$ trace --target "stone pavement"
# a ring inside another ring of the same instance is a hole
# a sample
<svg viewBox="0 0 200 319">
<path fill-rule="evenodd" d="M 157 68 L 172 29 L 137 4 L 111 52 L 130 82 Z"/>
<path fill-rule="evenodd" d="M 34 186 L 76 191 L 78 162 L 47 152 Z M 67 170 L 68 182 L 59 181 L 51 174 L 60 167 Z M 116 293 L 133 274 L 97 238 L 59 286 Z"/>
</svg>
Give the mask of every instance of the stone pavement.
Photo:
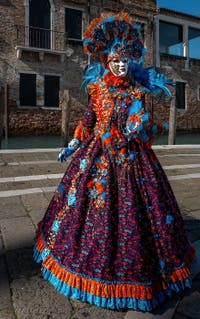
<svg viewBox="0 0 200 319">
<path fill-rule="evenodd" d="M 36 150 L 0 151 L 0 319 L 131 319 L 200 319 L 200 277 L 199 273 L 194 279 L 192 289 L 186 291 L 152 313 L 146 313 L 130 311 L 111 311 L 63 297 L 54 289 L 52 285 L 42 279 L 39 266 L 32 259 L 32 245 L 37 223 L 42 218 L 55 189 L 66 168 L 66 164 L 61 164 L 56 161 L 58 150 L 46 150 Z M 197 248 L 200 257 L 200 149 L 200 145 L 194 146 L 154 147 L 156 152 L 169 178 L 182 212 L 189 238 Z"/>
</svg>

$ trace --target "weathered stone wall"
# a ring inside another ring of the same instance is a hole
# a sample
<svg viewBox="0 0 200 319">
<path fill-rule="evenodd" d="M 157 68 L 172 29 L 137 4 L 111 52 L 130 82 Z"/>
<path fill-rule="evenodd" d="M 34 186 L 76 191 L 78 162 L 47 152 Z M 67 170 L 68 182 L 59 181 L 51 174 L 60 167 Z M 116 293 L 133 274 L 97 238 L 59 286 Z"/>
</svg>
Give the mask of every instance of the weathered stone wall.
<svg viewBox="0 0 200 319">
<path fill-rule="evenodd" d="M 197 98 L 197 88 L 199 84 L 200 68 L 200 61 L 196 60 L 190 60 L 190 68 L 187 72 L 184 69 L 185 62 L 184 59 L 176 59 L 178 58 L 168 56 L 161 59 L 161 64 L 166 67 L 162 69 L 168 77 L 177 81 L 183 81 L 187 82 L 186 87 L 186 110 L 177 109 L 176 123 L 177 131 L 192 132 L 200 132 L 200 102 Z M 159 104 L 153 104 L 153 112 L 154 118 L 161 122 L 168 122 L 169 118 L 170 103 L 169 99 L 163 98 Z M 175 89 L 171 88 L 173 95 L 175 97 Z M 165 68 L 168 66 L 168 69 Z"/>
<path fill-rule="evenodd" d="M 18 0 L 9 0 L 10 6 L 0 6 L 0 14 L 2 18 L 0 21 L 0 43 L 4 44 L 0 50 L 0 81 L 3 83 L 7 82 L 9 86 L 9 131 L 11 135 L 33 134 L 59 134 L 61 126 L 61 109 L 47 109 L 43 107 L 44 99 L 44 92 L 43 83 L 45 74 L 60 75 L 60 98 L 62 99 L 63 90 L 69 90 L 72 100 L 72 106 L 70 110 L 70 132 L 72 133 L 76 124 L 83 114 L 87 104 L 87 96 L 81 86 L 83 70 L 87 63 L 87 58 L 83 53 L 82 44 L 75 43 L 66 43 L 63 50 L 72 49 L 72 54 L 62 62 L 59 55 L 45 54 L 41 62 L 38 52 L 28 52 L 22 51 L 20 59 L 17 59 L 17 52 L 15 48 L 19 43 L 20 36 L 24 37 L 18 32 L 18 39 L 16 25 L 25 26 L 25 5 L 26 1 Z M 114 12 L 127 11 L 134 17 L 135 21 L 144 23 L 145 43 L 148 48 L 148 52 L 146 56 L 146 66 L 153 65 L 153 15 L 156 9 L 155 0 L 144 0 L 141 7 L 141 0 L 130 1 L 126 0 L 113 1 L 97 0 L 90 0 L 89 5 L 87 0 L 55 0 L 54 25 L 54 30 L 60 32 L 65 32 L 65 6 L 69 5 L 84 9 L 85 13 L 83 27 L 85 30 L 89 21 L 96 17 L 99 17 L 102 12 Z M 27 72 L 37 74 L 37 106 L 27 108 L 19 106 L 19 74 Z"/>
<path fill-rule="evenodd" d="M 61 126 L 61 110 L 57 110 L 43 109 L 39 108 L 35 109 L 34 108 L 26 109 L 12 108 L 10 112 L 10 128 L 12 128 L 12 135 L 16 136 L 21 135 L 45 135 L 45 134 L 49 135 L 53 135 L 60 134 Z M 69 127 L 70 135 L 72 135 L 74 129 L 78 123 L 83 114 L 85 110 L 85 104 L 81 103 L 74 98 L 72 98 L 70 110 L 70 120 Z"/>
</svg>

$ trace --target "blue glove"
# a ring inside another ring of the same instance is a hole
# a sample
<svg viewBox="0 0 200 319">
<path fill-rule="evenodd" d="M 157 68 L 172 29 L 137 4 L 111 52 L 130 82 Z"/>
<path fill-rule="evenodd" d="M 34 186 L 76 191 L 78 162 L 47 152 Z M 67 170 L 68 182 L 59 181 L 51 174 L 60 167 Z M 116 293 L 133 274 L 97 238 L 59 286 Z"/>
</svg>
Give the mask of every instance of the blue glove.
<svg viewBox="0 0 200 319">
<path fill-rule="evenodd" d="M 66 148 L 64 148 L 59 152 L 58 157 L 58 162 L 59 160 L 62 164 L 63 161 L 66 161 L 67 157 L 68 157 L 76 151 L 79 147 L 81 143 L 78 139 L 72 139 L 72 140 L 68 145 Z"/>
<path fill-rule="evenodd" d="M 67 147 L 67 148 L 62 149 L 59 153 L 58 156 L 58 162 L 59 160 L 62 164 L 62 162 L 67 160 L 65 159 L 70 156 L 74 151 L 71 149 Z"/>
</svg>

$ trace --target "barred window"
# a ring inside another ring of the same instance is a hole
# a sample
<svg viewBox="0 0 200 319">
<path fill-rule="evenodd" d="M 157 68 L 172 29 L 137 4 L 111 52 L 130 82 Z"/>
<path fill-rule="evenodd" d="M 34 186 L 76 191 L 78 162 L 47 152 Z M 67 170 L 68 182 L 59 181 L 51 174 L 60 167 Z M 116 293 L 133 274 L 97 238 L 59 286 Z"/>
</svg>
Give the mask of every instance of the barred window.
<svg viewBox="0 0 200 319">
<path fill-rule="evenodd" d="M 50 4 L 49 0 L 30 0 L 29 9 L 29 45 L 33 47 L 49 49 L 51 45 L 50 40 Z"/>
</svg>

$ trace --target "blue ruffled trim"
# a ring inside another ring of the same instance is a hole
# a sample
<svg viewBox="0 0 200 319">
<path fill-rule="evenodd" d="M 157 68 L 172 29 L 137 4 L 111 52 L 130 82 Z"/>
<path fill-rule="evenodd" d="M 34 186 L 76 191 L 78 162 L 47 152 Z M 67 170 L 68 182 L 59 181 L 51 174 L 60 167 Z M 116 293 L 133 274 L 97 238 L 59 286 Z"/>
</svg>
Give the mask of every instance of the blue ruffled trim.
<svg viewBox="0 0 200 319">
<path fill-rule="evenodd" d="M 186 288 L 191 288 L 192 281 L 191 277 L 186 278 L 185 280 L 174 283 L 170 283 L 167 290 L 160 291 L 155 299 L 149 300 L 141 300 L 133 298 L 107 298 L 96 296 L 92 294 L 70 286 L 63 282 L 54 275 L 47 269 L 43 265 L 42 272 L 44 279 L 49 281 L 60 293 L 67 297 L 77 299 L 83 302 L 87 302 L 94 305 L 105 308 L 112 309 L 128 309 L 147 311 L 151 311 L 158 306 L 163 303 L 164 303 L 167 298 L 172 296 L 173 292 L 177 293 Z M 45 250 L 41 253 L 37 250 L 35 243 L 34 245 L 34 260 L 39 263 L 45 260 L 50 253 L 50 251 Z M 44 251 L 46 252 L 43 254 Z"/>
<path fill-rule="evenodd" d="M 60 280 L 48 270 L 44 267 L 42 272 L 44 279 L 49 281 L 55 288 L 57 290 L 62 294 L 67 297 L 77 299 L 83 302 L 87 302 L 94 305 L 105 308 L 114 309 L 124 309 L 128 308 L 137 310 L 138 309 L 145 311 L 150 311 L 157 306 L 165 301 L 165 295 L 161 292 L 156 298 L 152 300 L 138 300 L 134 298 L 106 298 L 93 295 L 92 294 L 70 286 Z"/>
</svg>

